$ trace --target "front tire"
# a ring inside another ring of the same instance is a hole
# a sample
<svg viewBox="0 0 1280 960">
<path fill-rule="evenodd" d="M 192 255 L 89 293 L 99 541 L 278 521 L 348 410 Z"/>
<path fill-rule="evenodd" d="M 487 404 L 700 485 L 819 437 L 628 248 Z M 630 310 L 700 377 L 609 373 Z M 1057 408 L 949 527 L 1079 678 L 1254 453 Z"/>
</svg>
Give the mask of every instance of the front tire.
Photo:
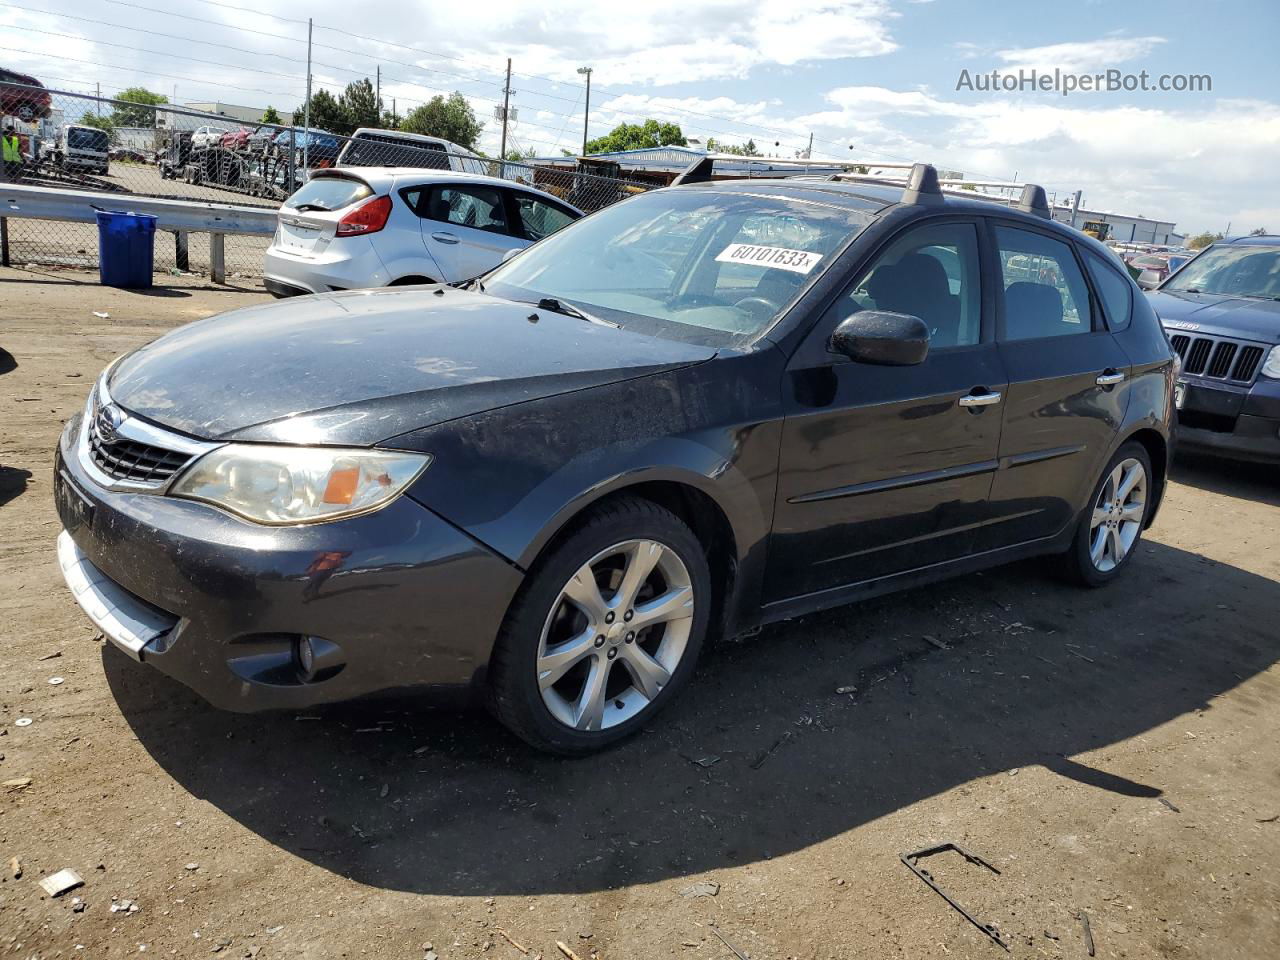
<svg viewBox="0 0 1280 960">
<path fill-rule="evenodd" d="M 1136 554 L 1152 503 L 1152 469 L 1149 456 L 1142 444 L 1132 441 L 1123 445 L 1111 459 L 1094 489 L 1088 504 L 1080 519 L 1072 545 L 1064 556 L 1066 574 L 1073 582 L 1090 587 L 1103 586 L 1120 575 Z"/>
<path fill-rule="evenodd" d="M 495 645 L 489 672 L 490 707 L 500 721 L 519 737 L 539 749 L 565 755 L 583 755 L 599 750 L 637 731 L 672 700 L 691 676 L 706 632 L 711 603 L 710 571 L 702 544 L 678 517 L 648 500 L 628 497 L 591 509 L 565 538 L 537 563 L 512 606 Z"/>
</svg>

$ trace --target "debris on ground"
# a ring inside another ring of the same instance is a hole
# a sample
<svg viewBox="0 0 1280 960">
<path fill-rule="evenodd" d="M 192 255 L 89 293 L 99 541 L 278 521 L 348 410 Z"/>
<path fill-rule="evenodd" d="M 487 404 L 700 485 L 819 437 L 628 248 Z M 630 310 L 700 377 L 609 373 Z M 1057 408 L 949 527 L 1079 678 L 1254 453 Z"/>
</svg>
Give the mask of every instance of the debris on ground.
<svg viewBox="0 0 1280 960">
<path fill-rule="evenodd" d="M 22 790 L 30 786 L 33 781 L 31 777 L 20 777 L 8 779 L 3 782 L 3 787 L 7 790 L 13 792 Z"/>
<path fill-rule="evenodd" d="M 62 656 L 62 651 L 55 651 L 36 658 L 40 661 L 46 661 L 58 658 Z"/>
<path fill-rule="evenodd" d="M 23 873 L 23 868 L 20 860 L 16 855 L 9 859 L 8 865 L 9 873 L 13 879 L 20 879 Z"/>
<path fill-rule="evenodd" d="M 793 735 L 792 731 L 786 731 L 769 749 L 765 751 L 754 761 L 750 765 L 752 769 L 759 769 L 777 749 L 789 740 Z"/>
<path fill-rule="evenodd" d="M 64 683 L 64 678 L 57 676 L 49 678 L 48 683 L 55 686 Z"/>
<path fill-rule="evenodd" d="M 109 319 L 110 317 L 109 313 L 105 311 L 93 311 L 94 316 L 100 319 Z"/>
<path fill-rule="evenodd" d="M 22 717 L 15 720 L 15 726 L 22 727 L 28 726 L 32 724 L 32 719 L 27 717 Z"/>
<path fill-rule="evenodd" d="M 710 926 L 711 931 L 735 956 L 739 960 L 748 960 L 748 957 L 741 951 L 722 934 L 718 930 L 714 925 Z"/>
<path fill-rule="evenodd" d="M 985 868 L 995 874 L 1000 876 L 1001 871 L 980 857 L 967 851 L 956 844 L 950 842 L 900 855 L 900 860 L 953 908 L 985 935 L 1007 951 L 1010 949 L 994 924 L 982 922 L 939 886 L 930 873 L 917 864 L 920 859 L 949 851 L 953 851 L 959 854 L 968 862 Z"/>
<path fill-rule="evenodd" d="M 71 903 L 72 911 L 76 913 L 82 913 L 86 909 L 87 904 L 81 897 L 77 896 L 72 899 Z"/>
<path fill-rule="evenodd" d="M 951 650 L 949 646 L 932 635 L 925 634 L 921 636 L 924 640 L 940 650 L 947 651 Z"/>
<path fill-rule="evenodd" d="M 554 943 L 561 953 L 569 960 L 582 960 L 574 951 L 561 941 L 558 940 Z"/>
<path fill-rule="evenodd" d="M 1087 952 L 1090 957 L 1095 956 L 1095 946 L 1089 916 L 1085 911 L 1082 910 L 1077 912 L 1076 916 L 1077 920 L 1081 923 L 1083 936 Z"/>
<path fill-rule="evenodd" d="M 57 897 L 84 884 L 83 878 L 73 869 L 66 868 L 41 879 L 40 886 L 51 897 Z"/>
<path fill-rule="evenodd" d="M 190 862 L 184 865 L 184 869 L 189 871 L 193 871 L 198 870 L 199 866 L 198 862 Z"/>
<path fill-rule="evenodd" d="M 852 685 L 847 685 L 845 686 L 838 686 L 835 690 L 835 695 L 840 695 L 851 694 L 857 692 L 857 687 Z"/>
<path fill-rule="evenodd" d="M 527 948 L 514 939 L 502 928 L 496 928 L 497 932 L 514 947 L 523 954 L 527 955 L 529 952 Z"/>
<path fill-rule="evenodd" d="M 701 881 L 684 888 L 680 893 L 682 897 L 691 899 L 694 898 L 713 897 L 717 896 L 720 890 L 720 883 L 712 881 Z"/>
<path fill-rule="evenodd" d="M 1280 813 L 1270 817 L 1259 819 L 1255 822 L 1262 823 L 1272 823 L 1280 821 Z"/>
<path fill-rule="evenodd" d="M 1164 797 L 1157 798 L 1160 803 L 1175 813 L 1180 813 L 1180 808 Z"/>
<path fill-rule="evenodd" d="M 683 755 L 685 759 L 694 764 L 703 767 L 710 767 L 721 761 L 722 758 L 718 755 L 713 755 L 709 754 L 701 757 L 695 757 Z"/>
<path fill-rule="evenodd" d="M 110 909 L 111 913 L 135 913 L 139 911 L 139 906 L 135 901 L 125 899 L 112 902 Z"/>
</svg>

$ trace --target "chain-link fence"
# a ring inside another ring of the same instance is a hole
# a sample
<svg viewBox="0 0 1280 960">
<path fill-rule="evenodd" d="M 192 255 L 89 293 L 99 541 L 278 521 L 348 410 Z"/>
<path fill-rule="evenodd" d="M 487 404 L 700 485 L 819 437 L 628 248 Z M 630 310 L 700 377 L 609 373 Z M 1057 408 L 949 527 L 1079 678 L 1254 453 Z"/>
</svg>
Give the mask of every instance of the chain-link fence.
<svg viewBox="0 0 1280 960">
<path fill-rule="evenodd" d="M 332 167 L 396 167 L 492 176 L 541 189 L 588 213 L 657 184 L 620 176 L 620 170 L 589 160 L 540 165 L 491 159 L 439 138 L 390 130 L 359 129 L 349 136 L 281 124 L 241 122 L 231 117 L 168 104 L 146 105 L 47 89 L 0 75 L 0 114 L 7 138 L 12 127 L 17 149 L 6 149 L 2 181 L 59 190 L 81 190 L 120 195 L 118 209 L 128 210 L 127 196 L 157 197 L 275 208 L 306 181 L 314 170 Z M 7 263 L 91 268 L 97 266 L 97 231 L 93 224 L 6 217 Z M 206 274 L 210 268 L 208 235 L 193 234 L 188 238 L 157 236 L 155 262 L 157 272 L 184 270 Z M 226 267 L 229 275 L 258 276 L 270 237 L 228 235 L 225 242 Z"/>
</svg>

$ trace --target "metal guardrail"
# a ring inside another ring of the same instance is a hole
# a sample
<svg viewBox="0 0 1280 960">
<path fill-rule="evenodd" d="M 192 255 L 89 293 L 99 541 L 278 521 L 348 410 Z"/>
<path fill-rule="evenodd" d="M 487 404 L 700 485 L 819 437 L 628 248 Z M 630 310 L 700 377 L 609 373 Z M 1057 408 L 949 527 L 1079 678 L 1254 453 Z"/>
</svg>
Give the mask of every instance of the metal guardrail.
<svg viewBox="0 0 1280 960">
<path fill-rule="evenodd" d="M 96 214 L 100 209 L 151 215 L 157 217 L 157 229 L 174 233 L 178 269 L 188 270 L 187 237 L 192 233 L 210 233 L 210 274 L 215 283 L 225 282 L 225 234 L 271 236 L 276 228 L 276 209 L 257 206 L 229 205 L 189 200 L 161 199 L 111 193 L 55 189 L 14 184 L 0 184 L 0 219 L 22 218 L 96 224 Z M 3 265 L 8 266 L 7 250 Z"/>
</svg>

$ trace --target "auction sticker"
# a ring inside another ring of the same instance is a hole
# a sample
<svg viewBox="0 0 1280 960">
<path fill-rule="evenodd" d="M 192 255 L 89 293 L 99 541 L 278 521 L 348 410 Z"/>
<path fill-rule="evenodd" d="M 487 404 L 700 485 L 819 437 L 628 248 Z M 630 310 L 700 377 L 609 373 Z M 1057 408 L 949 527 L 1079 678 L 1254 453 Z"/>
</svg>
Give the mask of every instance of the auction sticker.
<svg viewBox="0 0 1280 960">
<path fill-rule="evenodd" d="M 786 270 L 807 275 L 822 259 L 821 254 L 800 250 L 741 243 L 735 243 L 729 245 L 715 257 L 716 262 L 737 263 Z"/>
</svg>

